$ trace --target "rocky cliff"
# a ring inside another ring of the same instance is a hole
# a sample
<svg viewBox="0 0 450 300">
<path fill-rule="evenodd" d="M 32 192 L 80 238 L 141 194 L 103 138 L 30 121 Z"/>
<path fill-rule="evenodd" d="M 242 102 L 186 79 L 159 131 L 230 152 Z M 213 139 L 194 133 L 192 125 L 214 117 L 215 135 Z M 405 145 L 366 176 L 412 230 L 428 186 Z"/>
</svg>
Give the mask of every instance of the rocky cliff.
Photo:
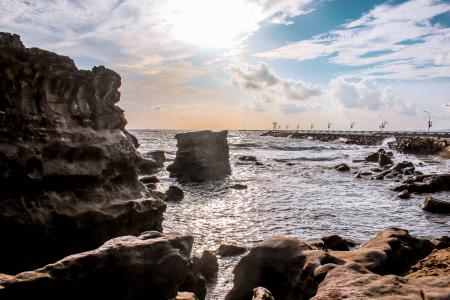
<svg viewBox="0 0 450 300">
<path fill-rule="evenodd" d="M 160 230 L 165 204 L 151 196 L 137 179 L 135 167 L 140 158 L 136 150 L 137 140 L 124 129 L 126 121 L 122 110 L 116 105 L 120 98 L 121 77 L 116 73 L 104 67 L 95 67 L 90 71 L 78 69 L 71 58 L 36 48 L 25 48 L 18 36 L 0 32 L 0 235 L 2 239 L 2 254 L 0 258 L 0 272 L 13 273 L 38 267 L 72 253 L 93 249 L 109 239 L 120 235 L 137 234 L 146 230 Z"/>
</svg>

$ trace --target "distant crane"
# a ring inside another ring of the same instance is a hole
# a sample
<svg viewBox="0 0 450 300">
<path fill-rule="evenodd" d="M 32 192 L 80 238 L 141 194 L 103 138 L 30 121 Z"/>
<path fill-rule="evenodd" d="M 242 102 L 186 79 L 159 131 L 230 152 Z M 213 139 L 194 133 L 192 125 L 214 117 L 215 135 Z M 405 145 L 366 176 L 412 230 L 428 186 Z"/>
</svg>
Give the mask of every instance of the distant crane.
<svg viewBox="0 0 450 300">
<path fill-rule="evenodd" d="M 332 123 L 328 121 L 327 126 L 328 131 L 330 131 L 330 129 L 332 125 Z"/>
<path fill-rule="evenodd" d="M 277 123 L 278 125 L 277 121 L 275 121 L 272 123 L 273 127 L 274 132 L 277 128 Z"/>
<path fill-rule="evenodd" d="M 428 114 L 428 123 L 427 130 L 428 134 L 430 132 L 430 128 L 432 127 L 431 115 L 429 111 L 425 110 L 424 112 Z"/>
</svg>

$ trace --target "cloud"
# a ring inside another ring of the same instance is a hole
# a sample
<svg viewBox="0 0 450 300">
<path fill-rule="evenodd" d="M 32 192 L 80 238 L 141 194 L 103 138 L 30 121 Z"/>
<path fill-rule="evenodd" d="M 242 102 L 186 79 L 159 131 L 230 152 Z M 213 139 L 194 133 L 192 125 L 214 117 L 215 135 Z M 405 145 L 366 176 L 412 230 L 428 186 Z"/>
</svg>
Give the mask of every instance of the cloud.
<svg viewBox="0 0 450 300">
<path fill-rule="evenodd" d="M 304 106 L 292 103 L 288 103 L 280 106 L 282 112 L 287 114 L 291 114 L 298 113 L 306 111 L 306 109 Z"/>
<path fill-rule="evenodd" d="M 346 108 L 353 109 L 365 109 L 373 111 L 381 111 L 385 110 L 394 111 L 406 115 L 415 115 L 417 110 L 413 104 L 401 100 L 399 96 L 393 91 L 392 87 L 383 87 L 378 85 L 376 81 L 368 79 L 363 79 L 359 81 L 349 81 L 344 78 L 340 77 L 332 80 L 329 86 L 329 93 Z"/>
<path fill-rule="evenodd" d="M 347 23 L 337 29 L 327 33 L 318 35 L 310 39 L 297 42 L 272 50 L 255 54 L 257 57 L 269 59 L 290 59 L 303 61 L 321 57 L 325 57 L 332 63 L 362 68 L 362 70 L 351 75 L 355 77 L 368 77 L 390 79 L 415 79 L 445 77 L 450 77 L 450 28 L 434 22 L 433 18 L 450 12 L 450 5 L 449 1 L 424 0 L 413 0 L 400 4 L 393 4 L 389 2 L 376 7 L 358 19 Z"/>
</svg>

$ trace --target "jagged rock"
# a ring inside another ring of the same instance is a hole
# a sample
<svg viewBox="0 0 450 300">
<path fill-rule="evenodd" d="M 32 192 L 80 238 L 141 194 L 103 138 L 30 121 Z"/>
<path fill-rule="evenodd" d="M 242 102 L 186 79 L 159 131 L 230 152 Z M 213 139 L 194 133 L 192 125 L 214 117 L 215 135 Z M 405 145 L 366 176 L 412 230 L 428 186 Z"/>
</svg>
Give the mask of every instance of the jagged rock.
<svg viewBox="0 0 450 300">
<path fill-rule="evenodd" d="M 381 167 L 382 167 L 393 164 L 393 162 L 390 157 L 383 153 L 380 153 L 379 156 L 378 162 Z"/>
<path fill-rule="evenodd" d="M 2 254 L 0 258 L 0 272 L 15 273 L 41 266 L 70 254 L 95 248 L 113 237 L 129 234 L 137 234 L 146 230 L 161 230 L 162 215 L 166 204 L 152 197 L 138 180 L 135 167 L 141 158 L 134 146 L 137 142 L 125 129 L 126 122 L 123 112 L 116 104 L 120 99 L 119 87 L 122 80 L 117 73 L 104 67 L 95 67 L 90 71 L 77 69 L 72 59 L 36 48 L 25 48 L 17 35 L 0 33 L 0 110 L 2 114 L 0 121 L 0 214 L 0 235 L 2 239 Z"/>
<path fill-rule="evenodd" d="M 142 178 L 139 180 L 143 183 L 158 183 L 159 181 L 159 179 L 155 176 L 147 176 Z"/>
<path fill-rule="evenodd" d="M 217 254 L 223 257 L 235 256 L 240 255 L 246 252 L 247 249 L 244 247 L 233 244 L 228 244 L 224 243 L 220 245 L 217 251 Z"/>
<path fill-rule="evenodd" d="M 337 235 L 329 235 L 331 236 L 326 236 L 321 238 L 324 243 L 324 245 L 327 249 L 332 250 L 345 251 L 349 251 L 351 248 L 356 246 L 356 243 L 348 239 L 342 238 L 341 236 Z"/>
<path fill-rule="evenodd" d="M 328 270 L 338 264 L 343 264 L 344 262 L 331 256 L 325 252 L 320 250 L 313 250 L 303 241 L 295 238 L 285 237 L 277 237 L 267 239 L 255 247 L 245 256 L 240 260 L 234 271 L 234 285 L 232 290 L 228 294 L 225 299 L 230 300 L 250 299 L 253 294 L 253 289 L 262 286 L 268 289 L 272 294 L 275 299 L 294 300 L 299 300 L 308 299 L 315 294 L 318 283 L 322 280 Z"/>
<path fill-rule="evenodd" d="M 434 245 L 428 240 L 413 237 L 409 235 L 408 231 L 397 228 L 388 228 L 381 231 L 373 238 L 359 248 L 351 251 L 332 251 L 331 254 L 336 257 L 344 260 L 357 262 L 371 271 L 378 274 L 402 274 L 412 265 L 429 254 L 434 249 Z"/>
<path fill-rule="evenodd" d="M 338 165 L 337 164 L 334 168 L 338 171 L 341 172 L 345 172 L 350 171 L 350 167 L 347 165 L 343 163 L 342 163 Z"/>
<path fill-rule="evenodd" d="M 144 154 L 144 157 L 152 158 L 151 159 L 156 162 L 158 167 L 161 168 L 164 166 L 164 162 L 166 161 L 165 152 L 162 150 L 153 150 L 155 151 L 151 151 Z"/>
<path fill-rule="evenodd" d="M 228 187 L 231 189 L 235 189 L 240 190 L 247 189 L 248 187 L 247 185 L 243 184 L 242 184 L 237 183 Z"/>
<path fill-rule="evenodd" d="M 193 262 L 194 266 L 198 269 L 205 278 L 207 281 L 211 281 L 212 279 L 216 277 L 219 269 L 219 266 L 217 258 L 212 252 L 205 250 L 200 257 L 195 257 L 193 258 Z"/>
<path fill-rule="evenodd" d="M 439 200 L 434 198 L 430 196 L 427 196 L 424 200 L 422 206 L 423 210 L 434 213 L 450 213 L 450 202 Z"/>
<path fill-rule="evenodd" d="M 170 173 L 170 177 L 176 177 L 187 182 L 199 182 L 221 178 L 231 174 L 231 168 L 229 162 L 229 149 L 227 141 L 227 131 L 216 132 L 208 131 L 180 133 L 175 135 L 178 149 L 174 163 L 170 165 L 167 169 Z"/>
<path fill-rule="evenodd" d="M 252 300 L 275 300 L 270 291 L 263 287 L 258 287 L 253 290 L 254 294 L 253 295 Z"/>
<path fill-rule="evenodd" d="M 164 199 L 166 200 L 164 201 L 181 201 L 184 197 L 184 193 L 179 187 L 171 185 L 167 191 L 166 191 Z"/>
<path fill-rule="evenodd" d="M 310 300 L 349 299 L 406 299 L 411 300 L 434 299 L 449 299 L 450 295 L 450 277 L 425 277 L 418 279 L 412 279 L 391 275 L 382 276 L 374 274 L 359 264 L 351 262 L 345 265 L 337 267 L 329 271 L 324 280 L 320 284 L 316 295 Z"/>
<path fill-rule="evenodd" d="M 0 299 L 6 299 L 97 299 L 162 299 L 174 298 L 188 275 L 189 263 L 189 257 L 194 239 L 189 235 L 170 233 L 162 234 L 158 232 L 146 232 L 138 236 L 124 236 L 110 240 L 97 249 L 73 255 L 34 271 L 25 272 L 9 278 L 0 278 Z"/>
<path fill-rule="evenodd" d="M 448 248 L 442 249 L 438 249 L 434 250 L 431 254 L 426 257 L 422 259 L 410 269 L 405 277 L 410 278 L 418 278 L 428 276 L 446 276 L 450 278 L 450 248 L 446 247 Z"/>
</svg>

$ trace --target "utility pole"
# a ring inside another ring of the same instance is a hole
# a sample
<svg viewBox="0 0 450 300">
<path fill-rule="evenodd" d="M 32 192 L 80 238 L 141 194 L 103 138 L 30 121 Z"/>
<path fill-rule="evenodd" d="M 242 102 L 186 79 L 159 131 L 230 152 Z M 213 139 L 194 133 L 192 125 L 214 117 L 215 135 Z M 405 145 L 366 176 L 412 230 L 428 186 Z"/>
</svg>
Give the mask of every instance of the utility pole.
<svg viewBox="0 0 450 300">
<path fill-rule="evenodd" d="M 381 114 L 381 120 L 380 131 L 383 132 L 385 128 L 389 123 L 383 119 L 383 114 Z"/>
<path fill-rule="evenodd" d="M 328 121 L 327 127 L 328 131 L 329 132 L 332 125 L 333 124 Z"/>
<path fill-rule="evenodd" d="M 313 122 L 312 124 L 311 122 L 310 128 L 311 132 L 313 130 L 314 126 Z"/>
<path fill-rule="evenodd" d="M 277 123 L 278 125 L 277 121 L 275 121 L 272 123 L 273 127 L 272 127 L 275 132 L 277 128 Z"/>
<path fill-rule="evenodd" d="M 428 123 L 427 130 L 428 134 L 430 131 L 431 126 L 432 128 L 431 116 L 430 112 L 426 110 L 424 112 L 428 114 Z"/>
<path fill-rule="evenodd" d="M 356 123 L 355 122 L 351 120 L 350 125 L 350 131 L 352 131 Z"/>
</svg>

